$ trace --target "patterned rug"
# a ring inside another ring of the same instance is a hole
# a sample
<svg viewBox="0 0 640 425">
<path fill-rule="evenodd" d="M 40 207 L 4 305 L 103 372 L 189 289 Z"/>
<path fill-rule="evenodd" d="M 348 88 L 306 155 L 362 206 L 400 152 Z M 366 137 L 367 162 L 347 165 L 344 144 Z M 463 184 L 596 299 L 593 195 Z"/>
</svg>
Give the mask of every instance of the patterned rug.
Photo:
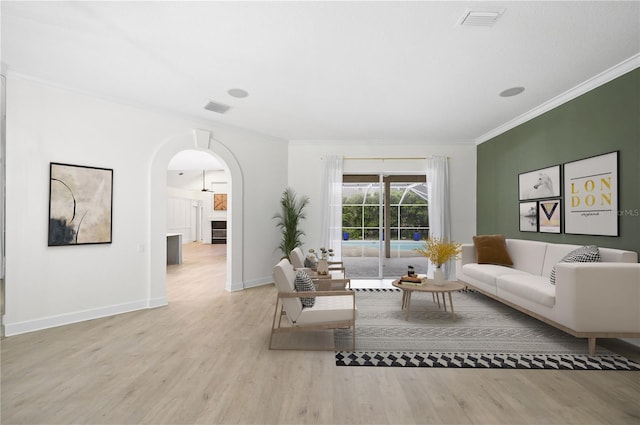
<svg viewBox="0 0 640 425">
<path fill-rule="evenodd" d="M 400 289 L 355 289 L 358 314 L 356 325 L 356 351 L 345 351 L 351 348 L 351 329 L 334 330 L 336 366 L 431 367 L 536 369 L 597 370 L 640 370 L 639 364 L 598 346 L 594 356 L 587 355 L 587 339 L 577 338 L 500 303 L 474 291 L 460 291 L 452 294 L 456 317 L 452 318 L 450 312 L 439 309 L 429 293 L 414 293 L 411 302 L 411 313 L 408 322 L 401 307 L 402 295 Z"/>
</svg>

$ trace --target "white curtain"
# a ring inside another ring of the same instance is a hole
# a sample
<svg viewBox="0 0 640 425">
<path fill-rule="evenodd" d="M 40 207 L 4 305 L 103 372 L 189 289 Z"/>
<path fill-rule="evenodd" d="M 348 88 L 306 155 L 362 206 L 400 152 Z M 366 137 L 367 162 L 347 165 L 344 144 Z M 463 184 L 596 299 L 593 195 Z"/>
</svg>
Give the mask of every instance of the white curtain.
<svg viewBox="0 0 640 425">
<path fill-rule="evenodd" d="M 323 187 L 323 198 L 324 207 L 322 211 L 321 246 L 333 249 L 335 256 L 335 260 L 341 259 L 342 215 L 342 192 L 343 170 L 343 158 L 339 156 L 326 156 L 325 161 Z"/>
<path fill-rule="evenodd" d="M 445 157 L 434 156 L 427 158 L 426 175 L 428 194 L 428 212 L 429 218 L 430 236 L 449 241 L 451 241 L 450 207 L 449 184 L 448 159 Z M 446 279 L 453 279 L 454 269 L 454 264 L 451 260 L 443 266 Z M 428 273 L 428 277 L 432 277 L 434 266 L 430 265 Z"/>
</svg>

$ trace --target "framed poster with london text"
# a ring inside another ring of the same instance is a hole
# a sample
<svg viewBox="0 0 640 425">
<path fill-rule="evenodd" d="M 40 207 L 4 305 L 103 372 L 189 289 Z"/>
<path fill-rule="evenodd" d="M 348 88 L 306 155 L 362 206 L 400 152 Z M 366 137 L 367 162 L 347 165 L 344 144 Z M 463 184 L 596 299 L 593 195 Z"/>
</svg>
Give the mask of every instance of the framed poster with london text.
<svg viewBox="0 0 640 425">
<path fill-rule="evenodd" d="M 564 164 L 565 234 L 575 234 L 613 236 L 618 236 L 618 151 L 583 159 Z"/>
</svg>

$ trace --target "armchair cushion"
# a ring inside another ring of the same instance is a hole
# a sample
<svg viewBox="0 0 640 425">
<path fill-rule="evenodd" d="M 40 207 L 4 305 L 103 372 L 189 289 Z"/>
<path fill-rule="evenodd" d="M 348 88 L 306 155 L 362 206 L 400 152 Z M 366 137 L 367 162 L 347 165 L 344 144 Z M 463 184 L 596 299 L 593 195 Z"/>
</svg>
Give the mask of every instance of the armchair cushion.
<svg viewBox="0 0 640 425">
<path fill-rule="evenodd" d="M 294 283 L 296 291 L 300 292 L 304 292 L 308 291 L 313 292 L 316 290 L 315 286 L 312 280 L 309 276 L 306 271 L 302 270 L 298 270 L 296 273 L 296 277 Z M 303 297 L 299 299 L 302 303 L 303 307 L 313 307 L 316 301 L 315 297 Z"/>
</svg>

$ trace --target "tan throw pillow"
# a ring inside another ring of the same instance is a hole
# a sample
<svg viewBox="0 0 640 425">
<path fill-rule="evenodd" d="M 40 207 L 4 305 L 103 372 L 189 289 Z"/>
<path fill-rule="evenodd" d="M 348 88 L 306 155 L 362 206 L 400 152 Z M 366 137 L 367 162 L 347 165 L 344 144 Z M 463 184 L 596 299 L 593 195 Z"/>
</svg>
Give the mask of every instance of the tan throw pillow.
<svg viewBox="0 0 640 425">
<path fill-rule="evenodd" d="M 499 265 L 512 266 L 513 262 L 508 252 L 504 235 L 484 235 L 480 236 L 474 236 L 473 240 L 476 251 L 477 261 L 478 264 L 494 264 Z"/>
</svg>

